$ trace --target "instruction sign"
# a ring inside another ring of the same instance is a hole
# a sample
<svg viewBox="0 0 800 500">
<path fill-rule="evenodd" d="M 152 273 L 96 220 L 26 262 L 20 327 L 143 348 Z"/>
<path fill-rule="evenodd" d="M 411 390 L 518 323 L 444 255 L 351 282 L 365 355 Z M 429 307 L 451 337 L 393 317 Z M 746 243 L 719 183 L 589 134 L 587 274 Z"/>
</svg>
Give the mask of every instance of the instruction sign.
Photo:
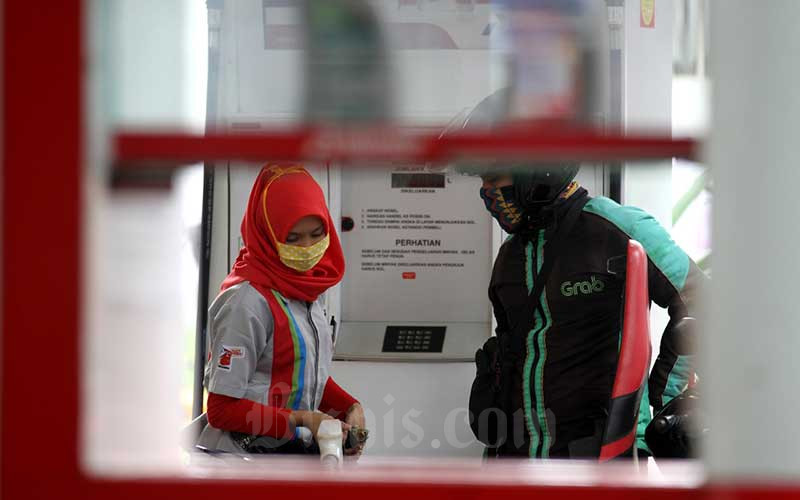
<svg viewBox="0 0 800 500">
<path fill-rule="evenodd" d="M 342 290 L 342 313 L 345 322 L 490 322 L 486 291 L 491 269 L 491 219 L 478 195 L 481 180 L 456 174 L 434 173 L 411 167 L 406 169 L 369 171 L 352 169 L 344 173 L 342 200 L 343 229 L 342 238 L 348 268 Z"/>
</svg>

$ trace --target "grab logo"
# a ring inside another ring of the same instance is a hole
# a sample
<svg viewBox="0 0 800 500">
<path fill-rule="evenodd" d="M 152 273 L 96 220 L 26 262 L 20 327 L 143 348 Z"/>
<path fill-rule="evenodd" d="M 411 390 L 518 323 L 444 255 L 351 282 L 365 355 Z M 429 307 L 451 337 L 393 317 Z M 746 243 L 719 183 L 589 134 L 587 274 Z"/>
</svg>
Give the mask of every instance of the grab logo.
<svg viewBox="0 0 800 500">
<path fill-rule="evenodd" d="M 576 282 L 566 281 L 561 284 L 560 290 L 562 295 L 566 297 L 581 295 L 587 295 L 604 291 L 605 283 L 601 280 L 594 276 L 592 276 L 590 281 L 582 281 Z"/>
</svg>

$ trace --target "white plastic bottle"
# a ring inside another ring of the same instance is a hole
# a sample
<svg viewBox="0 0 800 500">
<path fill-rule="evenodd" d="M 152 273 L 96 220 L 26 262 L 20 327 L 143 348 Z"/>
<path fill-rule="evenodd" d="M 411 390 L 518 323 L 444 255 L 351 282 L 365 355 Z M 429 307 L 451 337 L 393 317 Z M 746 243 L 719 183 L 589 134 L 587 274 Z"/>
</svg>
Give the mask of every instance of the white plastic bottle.
<svg viewBox="0 0 800 500">
<path fill-rule="evenodd" d="M 342 438 L 342 432 L 341 421 L 333 419 L 321 421 L 317 434 L 317 439 L 320 450 L 320 460 L 323 465 L 334 467 L 340 467 L 343 461 Z"/>
</svg>

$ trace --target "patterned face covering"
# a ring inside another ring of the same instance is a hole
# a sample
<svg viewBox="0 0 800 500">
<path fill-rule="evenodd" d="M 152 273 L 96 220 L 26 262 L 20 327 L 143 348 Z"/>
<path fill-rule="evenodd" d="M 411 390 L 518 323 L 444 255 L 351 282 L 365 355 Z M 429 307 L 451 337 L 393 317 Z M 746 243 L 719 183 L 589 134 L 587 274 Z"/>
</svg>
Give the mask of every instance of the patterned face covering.
<svg viewBox="0 0 800 500">
<path fill-rule="evenodd" d="M 513 186 L 506 186 L 498 188 L 480 188 L 480 195 L 484 202 L 487 209 L 498 222 L 503 230 L 509 233 L 515 232 L 518 228 L 522 219 L 522 211 L 515 201 L 513 194 Z"/>
<path fill-rule="evenodd" d="M 330 243 L 330 238 L 327 234 L 322 240 L 308 247 L 304 247 L 281 243 L 277 242 L 278 251 L 281 262 L 290 268 L 303 272 L 310 270 L 322 259 Z"/>
</svg>

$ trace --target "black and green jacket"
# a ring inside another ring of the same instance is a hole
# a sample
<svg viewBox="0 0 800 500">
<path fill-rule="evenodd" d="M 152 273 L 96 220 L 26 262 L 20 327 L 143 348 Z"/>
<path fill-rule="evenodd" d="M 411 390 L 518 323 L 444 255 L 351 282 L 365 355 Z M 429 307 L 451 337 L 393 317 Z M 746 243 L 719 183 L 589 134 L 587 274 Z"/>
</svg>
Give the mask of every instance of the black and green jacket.
<svg viewBox="0 0 800 500">
<path fill-rule="evenodd" d="M 617 364 L 623 306 L 624 276 L 613 270 L 615 258 L 625 256 L 629 239 L 633 238 L 642 244 L 648 255 L 648 282 L 650 299 L 661 307 L 668 308 L 671 320 L 663 335 L 659 353 L 648 383 L 649 392 L 642 400 L 637 440 L 639 448 L 645 449 L 644 430 L 651 417 L 648 403 L 657 409 L 682 391 L 690 375 L 691 347 L 685 345 L 686 337 L 673 333 L 672 324 L 693 313 L 698 287 L 707 277 L 674 242 L 653 217 L 639 209 L 621 206 L 608 198 L 589 198 L 573 227 L 560 247 L 561 251 L 548 278 L 536 309 L 532 311 L 528 296 L 543 262 L 555 256 L 545 254 L 545 244 L 558 230 L 558 222 L 573 205 L 589 195 L 582 187 L 566 200 L 561 200 L 546 209 L 549 213 L 541 227 L 511 237 L 503 244 L 495 261 L 489 292 L 497 323 L 497 335 L 501 350 L 503 402 L 508 417 L 506 442 L 497 450 L 499 455 L 522 455 L 540 457 L 597 456 Z"/>
</svg>

